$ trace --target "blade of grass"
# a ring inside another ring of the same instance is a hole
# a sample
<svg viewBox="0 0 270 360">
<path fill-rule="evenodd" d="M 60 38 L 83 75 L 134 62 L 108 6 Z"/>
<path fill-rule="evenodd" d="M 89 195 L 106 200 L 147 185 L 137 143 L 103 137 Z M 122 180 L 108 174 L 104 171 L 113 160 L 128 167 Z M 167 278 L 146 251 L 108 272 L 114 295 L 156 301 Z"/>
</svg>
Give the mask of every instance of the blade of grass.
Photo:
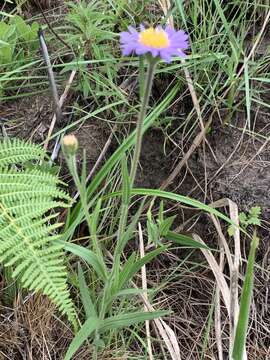
<svg viewBox="0 0 270 360">
<path fill-rule="evenodd" d="M 79 288 L 84 309 L 85 313 L 87 318 L 97 318 L 97 315 L 95 307 L 92 301 L 90 293 L 84 276 L 83 271 L 80 264 L 78 266 L 78 274 Z"/>
<path fill-rule="evenodd" d="M 259 239 L 255 232 L 251 244 L 250 254 L 249 253 L 246 273 L 242 291 L 240 303 L 239 319 L 238 319 L 234 341 L 232 356 L 233 360 L 242 360 L 245 352 L 245 346 L 247 334 L 249 317 L 250 308 L 253 290 L 254 276 L 254 269 L 256 249 L 257 249 L 259 243 Z"/>
</svg>

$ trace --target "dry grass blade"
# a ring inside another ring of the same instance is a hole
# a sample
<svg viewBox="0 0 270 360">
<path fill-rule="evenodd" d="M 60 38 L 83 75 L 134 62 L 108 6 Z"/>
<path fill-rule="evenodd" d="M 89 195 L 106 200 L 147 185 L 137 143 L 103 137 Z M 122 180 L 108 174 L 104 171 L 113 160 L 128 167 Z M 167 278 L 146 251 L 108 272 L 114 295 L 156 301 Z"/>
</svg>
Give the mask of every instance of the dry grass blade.
<svg viewBox="0 0 270 360">
<path fill-rule="evenodd" d="M 209 250 L 201 249 L 201 250 L 205 257 L 214 275 L 217 282 L 217 284 L 222 294 L 223 300 L 229 314 L 230 310 L 230 291 L 224 275 L 219 266 L 211 251 Z M 205 245 L 206 245 L 204 241 L 197 234 L 193 234 L 193 238 L 197 241 Z"/>
<path fill-rule="evenodd" d="M 219 221 L 215 216 L 211 214 L 210 216 L 219 236 L 220 246 L 222 250 L 224 249 L 228 263 L 230 272 L 232 271 L 233 267 L 233 262 L 229 247 L 225 237 L 222 231 L 221 226 Z"/>
<path fill-rule="evenodd" d="M 156 327 L 158 331 L 160 336 L 163 340 L 167 348 L 172 360 L 181 360 L 180 351 L 180 350 L 175 332 L 166 324 L 164 320 L 158 318 L 153 320 Z M 148 300 L 145 296 L 146 295 L 142 294 L 140 295 L 147 310 L 148 311 L 155 311 L 154 307 L 150 304 Z M 132 285 L 136 288 L 137 288 L 136 284 L 132 282 Z"/>
<path fill-rule="evenodd" d="M 215 330 L 216 338 L 218 353 L 219 360 L 223 360 L 223 355 L 222 338 L 221 321 L 221 317 L 220 298 L 220 291 L 219 287 L 216 288 L 215 305 Z M 224 263 L 224 253 L 225 252 L 221 251 L 220 258 L 220 262 L 219 267 L 220 265 L 220 270 L 223 271 Z"/>
<path fill-rule="evenodd" d="M 220 293 L 219 288 L 217 291 L 215 307 L 215 332 L 217 345 L 218 353 L 218 358 L 219 360 L 223 360 L 223 355 L 222 338 L 221 334 L 222 332 L 221 327 L 221 323 L 220 304 Z"/>
<path fill-rule="evenodd" d="M 154 359 L 152 350 L 150 332 L 150 324 L 149 320 L 147 320 L 145 321 L 146 331 L 147 343 L 149 359 L 152 360 Z M 146 267 L 144 264 L 141 269 L 142 281 L 142 287 L 145 291 L 144 295 L 147 300 L 148 300 L 147 291 L 147 282 L 146 271 Z M 139 222 L 138 226 L 139 234 L 139 242 L 140 252 L 140 256 L 142 259 L 145 255 L 144 247 L 143 236 L 141 225 Z M 145 310 L 147 311 L 147 307 L 144 305 Z"/>
<path fill-rule="evenodd" d="M 181 360 L 180 351 L 176 335 L 172 329 L 165 323 L 165 321 L 159 318 L 153 320 L 156 327 L 160 336 L 163 340 L 170 354 L 172 360 Z M 144 305 L 146 311 L 155 311 L 154 307 L 150 303 L 148 299 L 147 294 L 140 294 L 143 301 Z M 142 258 L 144 252 L 144 247 L 142 235 L 142 230 L 139 222 L 139 228 L 140 250 L 140 254 Z M 146 274 L 142 271 L 142 276 L 143 288 L 147 289 L 146 280 Z M 133 286 L 137 288 L 136 284 L 133 283 Z"/>
<path fill-rule="evenodd" d="M 219 238 L 223 240 L 226 254 L 230 268 L 230 275 L 231 279 L 230 288 L 230 311 L 229 311 L 231 326 L 231 340 L 233 340 L 233 336 L 238 319 L 239 308 L 238 297 L 238 287 L 239 267 L 241 259 L 240 231 L 239 226 L 239 219 L 238 208 L 237 204 L 230 200 L 225 198 L 211 204 L 211 206 L 216 207 L 224 207 L 228 206 L 230 213 L 230 217 L 234 224 L 234 235 L 233 233 L 234 241 L 234 261 L 229 260 L 230 256 L 227 255 L 229 251 L 226 245 L 226 241 L 224 235 Z"/>
<path fill-rule="evenodd" d="M 165 16 L 166 16 L 171 6 L 171 4 L 170 0 L 158 0 L 160 6 Z M 173 16 L 171 16 L 173 15 L 169 16 L 168 21 L 168 23 L 172 28 L 174 24 L 173 23 Z"/>
<path fill-rule="evenodd" d="M 234 240 L 234 258 L 233 262 L 225 237 L 222 233 L 221 227 L 217 219 L 212 217 L 213 222 L 216 228 L 225 251 L 229 266 L 230 272 L 230 307 L 229 311 L 230 325 L 230 350 L 232 351 L 235 333 L 239 315 L 238 288 L 239 272 L 239 268 L 241 261 L 241 250 L 240 237 L 239 216 L 238 205 L 231 200 L 226 198 L 217 201 L 211 204 L 211 206 L 216 207 L 229 207 L 230 217 L 234 224 L 234 232 L 233 236 Z M 244 355 L 244 359 L 248 358 L 247 357 L 246 352 Z"/>
</svg>

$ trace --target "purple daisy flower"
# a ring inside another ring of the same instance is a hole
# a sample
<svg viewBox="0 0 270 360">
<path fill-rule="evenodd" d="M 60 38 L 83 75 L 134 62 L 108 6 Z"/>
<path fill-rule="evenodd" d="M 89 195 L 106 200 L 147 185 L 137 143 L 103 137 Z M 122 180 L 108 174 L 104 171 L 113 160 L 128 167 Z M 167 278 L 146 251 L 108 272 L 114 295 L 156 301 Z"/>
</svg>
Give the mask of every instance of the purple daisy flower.
<svg viewBox="0 0 270 360">
<path fill-rule="evenodd" d="M 173 56 L 177 56 L 184 57 L 187 55 L 182 51 L 188 49 L 188 37 L 186 33 L 182 30 L 177 31 L 169 26 L 163 27 L 159 26 L 155 28 L 151 27 L 146 29 L 141 24 L 140 29 L 140 33 L 134 28 L 130 26 L 127 31 L 120 34 L 120 42 L 123 56 L 131 55 L 134 51 L 138 55 L 149 53 L 154 57 L 159 57 L 166 62 L 170 62 L 172 57 Z"/>
</svg>

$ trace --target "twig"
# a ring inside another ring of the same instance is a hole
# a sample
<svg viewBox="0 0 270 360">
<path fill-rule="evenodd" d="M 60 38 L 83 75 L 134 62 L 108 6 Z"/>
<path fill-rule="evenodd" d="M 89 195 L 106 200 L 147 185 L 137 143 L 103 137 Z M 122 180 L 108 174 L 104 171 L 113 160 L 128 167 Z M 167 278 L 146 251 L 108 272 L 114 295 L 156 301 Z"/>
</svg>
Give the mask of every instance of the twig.
<svg viewBox="0 0 270 360">
<path fill-rule="evenodd" d="M 60 98 L 59 103 L 59 105 L 60 109 L 61 109 L 65 101 L 72 84 L 75 76 L 76 74 L 76 70 L 72 70 L 66 86 L 64 91 Z M 44 149 L 46 150 L 55 126 L 57 120 L 58 124 L 59 122 L 59 121 L 56 114 L 54 114 L 54 115 L 51 122 L 47 137 L 44 143 Z"/>
<path fill-rule="evenodd" d="M 59 102 L 59 98 L 56 84 L 54 76 L 50 59 L 47 46 L 45 40 L 43 32 L 44 31 L 40 28 L 38 32 L 38 35 L 40 43 L 42 53 L 47 69 L 48 77 L 52 94 L 52 95 L 54 106 L 55 115 L 58 122 L 60 122 L 62 118 L 62 114 L 61 107 Z M 45 145 L 44 148 L 46 149 L 47 148 L 47 144 L 45 141 Z"/>
<path fill-rule="evenodd" d="M 72 53 L 74 53 L 72 47 L 63 40 L 55 31 L 48 20 L 40 4 L 40 1 L 37 1 L 37 4 L 46 23 L 49 29 L 56 38 L 62 43 L 70 50 L 71 50 Z"/>
</svg>

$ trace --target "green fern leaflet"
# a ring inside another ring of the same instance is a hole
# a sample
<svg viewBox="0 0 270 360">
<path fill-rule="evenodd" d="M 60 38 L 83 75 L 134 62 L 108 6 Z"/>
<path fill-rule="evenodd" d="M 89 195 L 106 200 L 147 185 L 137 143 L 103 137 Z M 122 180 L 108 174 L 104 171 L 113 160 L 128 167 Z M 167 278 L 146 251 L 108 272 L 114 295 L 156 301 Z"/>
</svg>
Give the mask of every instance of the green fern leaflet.
<svg viewBox="0 0 270 360">
<path fill-rule="evenodd" d="M 68 207 L 72 203 L 68 194 L 59 188 L 60 182 L 56 176 L 37 166 L 30 166 L 26 163 L 36 161 L 47 156 L 39 146 L 16 139 L 0 141 L 0 262 L 5 266 L 11 267 L 14 278 L 19 277 L 21 285 L 29 290 L 40 291 L 51 299 L 58 307 L 61 312 L 66 315 L 71 322 L 75 324 L 75 312 L 67 286 L 67 272 L 64 265 L 64 249 L 57 241 L 58 237 L 56 230 L 61 225 L 54 220 L 59 215 L 53 210 L 62 207 Z"/>
</svg>

